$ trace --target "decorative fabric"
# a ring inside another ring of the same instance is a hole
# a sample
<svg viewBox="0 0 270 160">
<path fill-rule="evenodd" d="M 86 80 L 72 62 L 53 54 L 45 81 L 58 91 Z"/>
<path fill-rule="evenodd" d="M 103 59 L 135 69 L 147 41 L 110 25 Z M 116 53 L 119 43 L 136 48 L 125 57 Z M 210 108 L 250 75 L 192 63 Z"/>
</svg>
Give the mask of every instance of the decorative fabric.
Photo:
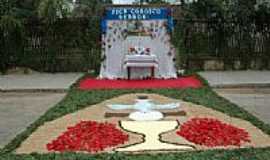
<svg viewBox="0 0 270 160">
<path fill-rule="evenodd" d="M 158 64 L 158 68 L 156 69 L 155 78 L 165 78 L 165 79 L 177 77 L 176 70 L 174 65 L 175 51 L 171 46 L 172 46 L 170 42 L 168 43 L 170 36 L 167 32 L 167 28 L 161 24 L 162 20 L 156 21 L 141 21 L 146 31 L 150 30 L 149 31 L 149 35 L 141 36 L 133 35 L 135 36 L 127 35 L 127 27 L 128 21 L 120 21 L 125 24 L 122 24 L 118 21 L 109 21 L 107 22 L 111 29 L 108 29 L 105 35 L 103 35 L 103 42 L 105 42 L 103 53 L 102 54 L 107 58 L 102 62 L 100 74 L 100 78 L 114 79 L 123 78 L 127 78 L 127 71 L 125 67 L 124 69 L 126 55 L 128 55 L 130 48 L 134 47 L 139 46 L 146 48 L 150 48 L 151 54 L 155 56 Z M 139 72 L 138 76 L 150 71 L 146 70 L 140 69 L 141 73 Z M 115 37 L 116 41 L 110 41 Z M 114 33 L 114 29 L 117 29 L 116 33 Z M 120 38 L 116 37 L 120 36 Z M 171 54 L 167 53 L 171 52 Z"/>
</svg>

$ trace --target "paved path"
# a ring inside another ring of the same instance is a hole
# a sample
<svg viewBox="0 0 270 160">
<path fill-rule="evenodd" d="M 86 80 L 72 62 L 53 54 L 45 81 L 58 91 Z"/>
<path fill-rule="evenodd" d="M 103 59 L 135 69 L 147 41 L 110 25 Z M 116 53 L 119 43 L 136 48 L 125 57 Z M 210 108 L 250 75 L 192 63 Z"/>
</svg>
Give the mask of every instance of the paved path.
<svg viewBox="0 0 270 160">
<path fill-rule="evenodd" d="M 44 73 L 40 74 L 36 73 L 38 74 L 22 75 L 0 75 L 0 90 L 10 91 L 19 90 L 66 90 L 81 77 L 82 77 L 83 74 L 79 73 L 64 73 L 50 74 L 46 74 Z"/>
<path fill-rule="evenodd" d="M 265 86 L 270 86 L 270 71 L 208 71 L 204 72 L 200 72 L 199 74 L 203 77 L 209 82 L 210 86 L 215 87 L 222 87 L 220 88 L 229 87 L 244 87 Z"/>
<path fill-rule="evenodd" d="M 266 123 L 270 124 L 270 71 L 207 71 L 198 73 L 207 80 L 212 87 L 216 88 L 215 91 L 220 95 L 248 111 Z"/>
<path fill-rule="evenodd" d="M 257 117 L 266 123 L 270 124 L 270 88 L 268 88 L 246 89 L 242 88 L 243 89 L 215 89 L 215 90 L 219 95 L 224 97 L 234 103 L 238 105 Z"/>
<path fill-rule="evenodd" d="M 1 93 L 0 91 L 0 148 L 7 144 L 10 141 L 18 134 L 24 130 L 28 126 L 36 120 L 42 115 L 50 108 L 60 101 L 65 95 L 64 93 L 13 93 L 15 92 Z"/>
</svg>

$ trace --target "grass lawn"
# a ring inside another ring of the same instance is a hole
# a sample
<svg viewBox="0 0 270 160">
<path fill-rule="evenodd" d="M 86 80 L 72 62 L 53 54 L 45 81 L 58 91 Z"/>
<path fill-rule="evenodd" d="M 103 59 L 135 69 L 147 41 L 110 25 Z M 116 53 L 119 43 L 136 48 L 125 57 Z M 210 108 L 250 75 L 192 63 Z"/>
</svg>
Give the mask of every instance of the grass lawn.
<svg viewBox="0 0 270 160">
<path fill-rule="evenodd" d="M 173 159 L 182 160 L 259 160 L 266 160 L 270 158 L 270 148 L 258 149 L 251 148 L 247 149 L 227 150 L 221 150 L 201 151 L 180 153 L 160 154 L 150 155 L 146 154 L 142 155 L 113 154 L 101 154 L 95 155 L 71 153 L 57 154 L 47 154 L 15 155 L 13 152 L 28 136 L 47 121 L 51 121 L 62 116 L 84 108 L 90 105 L 96 104 L 108 99 L 121 95 L 131 93 L 154 93 L 177 99 L 182 99 L 189 102 L 206 106 L 227 114 L 228 115 L 249 121 L 254 125 L 261 129 L 264 132 L 270 135 L 270 125 L 264 123 L 236 105 L 231 103 L 227 100 L 218 96 L 205 82 L 205 87 L 198 89 L 157 89 L 135 90 L 102 90 L 82 91 L 75 88 L 77 87 L 72 87 L 66 97 L 57 105 L 49 110 L 35 122 L 8 144 L 4 149 L 0 150 L 1 154 L 0 159 L 14 160 L 21 159 L 31 160 L 38 159 L 42 159 L 46 160 L 53 159 L 63 159 L 67 160 L 84 159 L 102 159 L 113 160 L 120 159 L 143 160 Z"/>
</svg>

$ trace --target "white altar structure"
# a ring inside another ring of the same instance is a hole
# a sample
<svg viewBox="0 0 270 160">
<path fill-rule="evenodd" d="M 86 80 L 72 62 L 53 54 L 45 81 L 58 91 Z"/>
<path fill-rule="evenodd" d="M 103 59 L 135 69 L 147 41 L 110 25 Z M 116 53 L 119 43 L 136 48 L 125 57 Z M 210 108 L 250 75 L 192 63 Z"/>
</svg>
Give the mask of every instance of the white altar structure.
<svg viewBox="0 0 270 160">
<path fill-rule="evenodd" d="M 162 78 L 166 79 L 171 78 L 177 78 L 176 71 L 174 64 L 175 56 L 175 50 L 170 41 L 169 22 L 170 24 L 169 13 L 170 9 L 166 8 L 153 8 L 145 7 L 147 8 L 129 7 L 115 7 L 106 9 L 106 12 L 103 23 L 102 46 L 102 57 L 103 61 L 101 65 L 100 78 L 113 79 L 139 79 L 152 77 L 153 78 Z"/>
</svg>

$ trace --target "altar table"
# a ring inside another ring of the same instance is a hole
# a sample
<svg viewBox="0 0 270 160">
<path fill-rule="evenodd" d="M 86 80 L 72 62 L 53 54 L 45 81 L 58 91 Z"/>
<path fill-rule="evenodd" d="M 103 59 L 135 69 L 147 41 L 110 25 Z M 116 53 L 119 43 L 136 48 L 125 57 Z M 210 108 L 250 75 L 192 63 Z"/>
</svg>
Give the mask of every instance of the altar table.
<svg viewBox="0 0 270 160">
<path fill-rule="evenodd" d="M 156 56 L 154 55 L 126 55 L 124 61 L 124 68 L 128 69 L 127 70 L 128 75 L 128 79 L 130 79 L 131 75 L 131 68 L 150 68 L 151 70 L 151 77 L 154 78 L 155 76 L 155 69 L 158 68 L 158 61 Z"/>
</svg>

